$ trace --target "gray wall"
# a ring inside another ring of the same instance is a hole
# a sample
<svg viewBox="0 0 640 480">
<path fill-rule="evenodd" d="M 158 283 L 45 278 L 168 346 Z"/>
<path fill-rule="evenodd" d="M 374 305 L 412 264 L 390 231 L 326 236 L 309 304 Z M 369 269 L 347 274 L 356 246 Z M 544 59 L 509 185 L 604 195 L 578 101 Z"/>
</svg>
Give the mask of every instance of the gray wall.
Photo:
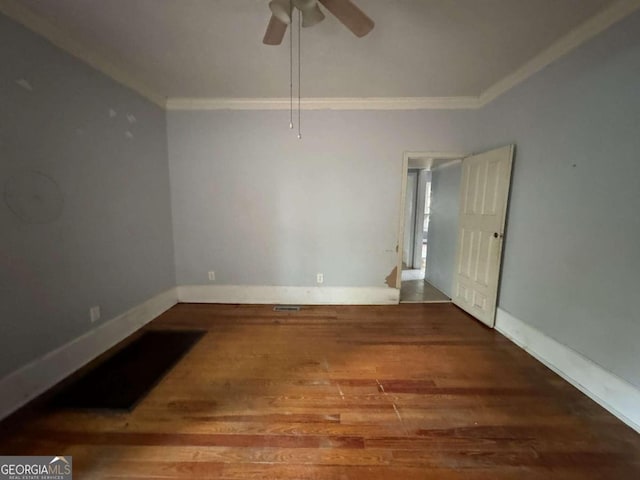
<svg viewBox="0 0 640 480">
<path fill-rule="evenodd" d="M 640 388 L 640 315 L 634 301 L 639 289 L 640 187 L 640 12 L 632 16 L 496 100 L 480 111 L 478 128 L 474 133 L 474 152 L 512 143 L 517 144 L 507 225 L 499 307 Z M 453 219 L 458 207 L 457 195 L 444 195 L 449 214 L 438 215 L 443 190 L 450 193 L 458 187 L 460 168 L 433 173 L 435 191 L 434 220 L 427 270 L 430 281 L 450 295 L 455 248 L 447 250 L 445 246 L 455 245 L 455 228 L 446 218 Z M 444 180 L 451 187 L 441 188 Z"/>
<path fill-rule="evenodd" d="M 499 306 L 549 336 L 568 346 L 640 388 L 640 315 L 636 302 L 640 286 L 640 11 L 489 105 L 481 112 L 478 150 L 509 143 L 517 144 Z"/>
<path fill-rule="evenodd" d="M 165 117 L 164 111 L 54 47 L 39 37 L 0 15 L 0 255 L 0 377 L 79 336 L 99 324 L 90 324 L 88 310 L 96 304 L 102 307 L 102 322 L 175 285 L 174 277 Z M 15 81 L 25 79 L 33 90 L 22 88 Z M 126 114 L 135 115 L 135 124 L 127 121 Z M 110 108 L 118 114 L 112 119 Z M 128 130 L 134 138 L 125 137 Z"/>
<path fill-rule="evenodd" d="M 313 285 L 316 272 L 324 272 L 327 286 L 381 286 L 395 263 L 402 152 L 406 150 L 481 151 L 509 143 L 517 144 L 499 307 L 577 351 L 635 385 L 640 387 L 640 318 L 633 299 L 639 287 L 640 187 L 640 137 L 638 130 L 640 106 L 640 13 L 635 14 L 477 112 L 303 112 L 305 139 L 299 143 L 287 128 L 288 112 L 170 112 L 167 120 L 178 284 L 206 284 L 206 271 L 215 269 L 220 284 Z M 451 273 L 441 267 L 436 285 L 449 293 Z M 449 247 L 444 256 L 453 257 L 453 242 L 433 239 L 432 251 Z M 446 208 L 452 212 L 457 209 L 451 202 Z"/>
<path fill-rule="evenodd" d="M 316 273 L 323 272 L 326 286 L 385 286 L 385 279 L 396 265 L 403 150 L 456 151 L 471 147 L 471 139 L 465 132 L 472 128 L 475 112 L 387 112 L 303 111 L 304 139 L 300 142 L 288 128 L 289 113 L 285 111 L 219 111 L 215 112 L 168 112 L 169 152 L 178 285 L 207 283 L 207 270 L 215 270 L 218 284 L 315 286 Z"/>
<path fill-rule="evenodd" d="M 431 183 L 431 212 L 428 236 L 428 246 L 425 279 L 450 297 L 452 296 L 452 288 L 456 249 L 459 209 L 459 202 L 461 171 L 460 162 L 443 168 L 437 168 L 432 171 Z"/>
</svg>

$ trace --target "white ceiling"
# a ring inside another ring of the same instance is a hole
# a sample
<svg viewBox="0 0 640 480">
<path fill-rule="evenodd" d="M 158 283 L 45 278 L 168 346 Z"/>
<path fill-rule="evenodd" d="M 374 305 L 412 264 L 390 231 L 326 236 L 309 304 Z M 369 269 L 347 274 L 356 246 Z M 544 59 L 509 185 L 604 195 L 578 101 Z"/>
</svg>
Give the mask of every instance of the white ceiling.
<svg viewBox="0 0 640 480">
<path fill-rule="evenodd" d="M 302 31 L 303 97 L 452 97 L 477 96 L 516 70 L 567 33 L 612 4 L 612 0 L 357 0 L 357 4 L 377 23 L 374 32 L 359 40 L 327 12 L 327 21 Z M 21 0 L 21 4 L 60 27 L 66 34 L 116 65 L 141 84 L 165 97 L 265 98 L 289 96 L 289 52 L 287 43 L 277 47 L 262 45 L 262 39 L 270 14 L 267 0 Z"/>
</svg>

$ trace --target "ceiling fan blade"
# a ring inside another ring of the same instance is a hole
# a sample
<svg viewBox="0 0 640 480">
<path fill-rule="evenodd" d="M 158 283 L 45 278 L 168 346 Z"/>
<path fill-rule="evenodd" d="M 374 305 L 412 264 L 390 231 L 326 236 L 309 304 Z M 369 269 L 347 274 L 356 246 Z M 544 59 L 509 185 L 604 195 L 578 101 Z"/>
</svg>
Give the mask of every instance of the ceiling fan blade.
<svg viewBox="0 0 640 480">
<path fill-rule="evenodd" d="M 287 29 L 287 25 L 272 15 L 263 39 L 263 43 L 267 45 L 280 45 L 282 42 Z"/>
<path fill-rule="evenodd" d="M 366 35 L 373 29 L 375 24 L 373 20 L 366 15 L 362 10 L 349 0 L 317 0 L 342 23 L 358 37 L 362 37 Z"/>
</svg>

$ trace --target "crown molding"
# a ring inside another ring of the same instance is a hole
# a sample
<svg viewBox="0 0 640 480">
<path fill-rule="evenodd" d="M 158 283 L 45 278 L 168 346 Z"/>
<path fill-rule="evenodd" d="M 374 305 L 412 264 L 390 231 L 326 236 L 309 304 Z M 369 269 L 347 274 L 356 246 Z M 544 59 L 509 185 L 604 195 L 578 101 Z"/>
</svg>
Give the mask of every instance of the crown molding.
<svg viewBox="0 0 640 480">
<path fill-rule="evenodd" d="M 301 100 L 301 109 L 306 110 L 438 110 L 476 109 L 481 108 L 587 41 L 640 8 L 640 0 L 618 0 L 572 30 L 539 54 L 477 96 L 443 97 L 394 97 L 356 98 L 306 98 Z M 57 26 L 42 16 L 33 12 L 16 0 L 0 0 L 0 12 L 13 19 L 114 80 L 167 110 L 286 110 L 290 108 L 290 98 L 209 98 L 167 97 L 128 72 L 126 68 L 102 54 L 96 45 L 92 45 Z"/>
<path fill-rule="evenodd" d="M 300 104 L 301 110 L 388 110 L 455 109 L 474 109 L 480 106 L 478 97 L 363 97 L 361 98 L 303 98 Z M 167 110 L 287 110 L 291 107 L 290 98 L 169 98 L 166 103 Z"/>
<path fill-rule="evenodd" d="M 640 0 L 619 0 L 579 25 L 536 56 L 477 96 L 453 97 L 415 97 L 343 98 L 308 98 L 301 101 L 302 110 L 406 110 L 439 109 L 447 110 L 462 109 L 476 109 L 481 108 L 605 30 L 614 24 L 630 15 L 640 8 Z M 168 98 L 166 105 L 167 110 L 286 110 L 290 108 L 290 99 L 286 98 L 179 98 Z"/>
<path fill-rule="evenodd" d="M 562 37 L 549 47 L 540 53 L 513 72 L 484 91 L 479 97 L 479 106 L 483 107 L 498 97 L 535 74 L 560 58 L 564 56 L 619 21 L 623 19 L 640 8 L 640 0 L 619 0 L 578 26 Z"/>
<path fill-rule="evenodd" d="M 67 32 L 44 17 L 32 11 L 15 0 L 0 0 L 0 12 L 34 32 L 45 38 L 54 45 L 79 59 L 119 83 L 149 100 L 160 107 L 165 107 L 166 97 L 155 90 L 129 73 L 126 68 L 102 54 L 96 46 L 74 37 L 72 33 Z"/>
</svg>

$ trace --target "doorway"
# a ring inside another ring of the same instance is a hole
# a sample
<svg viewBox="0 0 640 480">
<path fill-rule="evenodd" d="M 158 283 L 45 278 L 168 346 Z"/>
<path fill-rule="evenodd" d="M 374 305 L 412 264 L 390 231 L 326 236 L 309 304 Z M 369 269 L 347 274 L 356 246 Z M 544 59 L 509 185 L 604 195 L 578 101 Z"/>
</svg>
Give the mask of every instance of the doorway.
<svg viewBox="0 0 640 480">
<path fill-rule="evenodd" d="M 486 152 L 470 155 L 435 155 L 406 153 L 403 162 L 401 197 L 401 217 L 399 235 L 396 285 L 400 285 L 400 302 L 425 303 L 443 301 L 450 301 L 489 327 L 494 327 L 497 304 L 511 173 L 515 145 L 507 145 Z M 425 184 L 424 192 L 432 198 L 419 199 L 420 175 L 424 169 L 431 172 L 431 189 Z M 418 262 L 419 240 L 426 230 L 427 234 L 422 246 L 425 250 L 426 281 L 419 283 L 423 266 Z M 438 297 L 443 292 L 447 299 Z"/>
<path fill-rule="evenodd" d="M 449 296 L 444 293 L 431 283 L 425 274 L 429 264 L 429 232 L 432 194 L 431 170 L 433 166 L 456 159 L 462 158 L 464 155 L 456 153 L 407 152 L 404 157 L 403 166 L 403 197 L 399 249 L 399 256 L 398 283 L 400 287 L 400 303 L 431 303 L 450 302 Z"/>
</svg>

